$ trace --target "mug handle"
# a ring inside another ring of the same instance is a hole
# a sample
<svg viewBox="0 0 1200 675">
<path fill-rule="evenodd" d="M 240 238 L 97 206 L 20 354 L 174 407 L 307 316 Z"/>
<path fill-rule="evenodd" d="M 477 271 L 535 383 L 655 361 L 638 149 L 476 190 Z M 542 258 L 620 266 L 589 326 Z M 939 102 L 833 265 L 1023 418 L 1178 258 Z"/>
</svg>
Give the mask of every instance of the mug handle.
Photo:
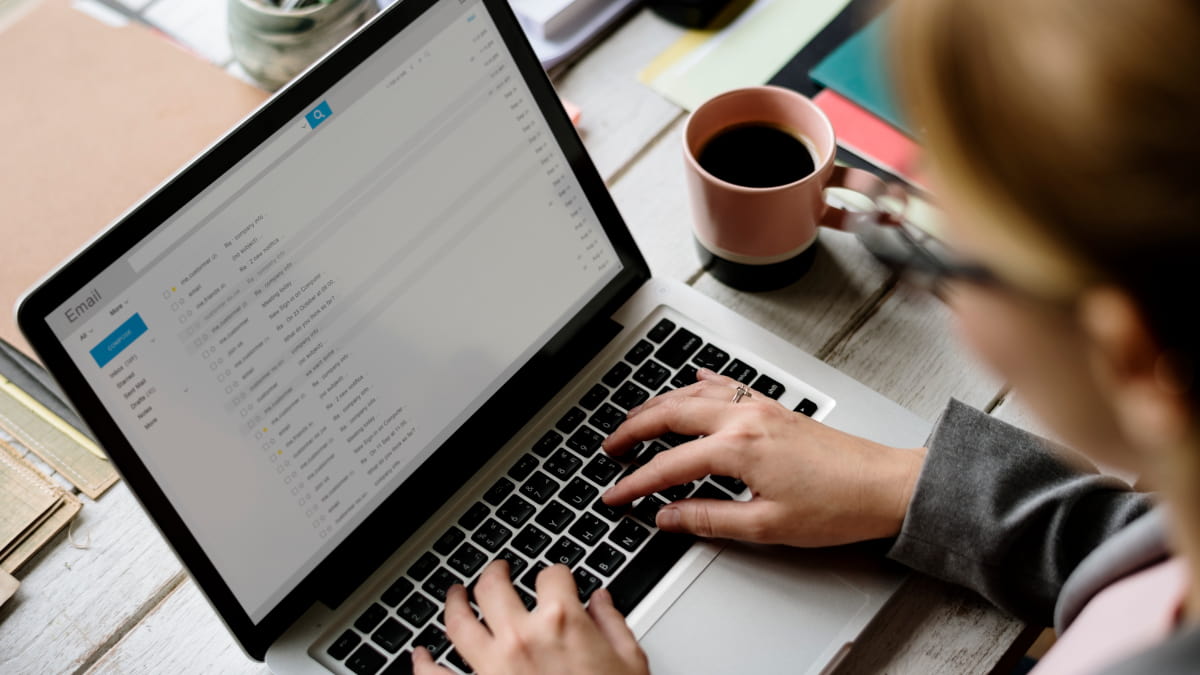
<svg viewBox="0 0 1200 675">
<path fill-rule="evenodd" d="M 907 206 L 908 192 L 904 186 L 893 182 L 886 182 L 868 171 L 844 166 L 836 165 L 825 188 L 842 188 L 864 195 L 875 207 L 869 211 L 858 211 L 828 204 L 819 224 L 834 229 L 844 230 L 847 220 L 869 214 L 874 222 L 880 225 L 898 226 L 902 223 L 904 212 Z M 886 202 L 883 198 L 892 198 Z"/>
</svg>

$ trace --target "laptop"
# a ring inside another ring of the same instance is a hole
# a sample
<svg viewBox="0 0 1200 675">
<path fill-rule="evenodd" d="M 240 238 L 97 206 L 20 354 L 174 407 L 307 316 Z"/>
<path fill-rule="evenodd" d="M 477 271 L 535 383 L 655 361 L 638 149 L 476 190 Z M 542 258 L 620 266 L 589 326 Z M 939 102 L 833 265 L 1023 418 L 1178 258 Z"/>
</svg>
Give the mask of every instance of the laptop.
<svg viewBox="0 0 1200 675">
<path fill-rule="evenodd" d="M 691 440 L 675 434 L 642 445 L 630 458 L 609 459 L 597 446 L 634 405 L 691 381 L 700 365 L 723 372 L 802 415 L 887 443 L 906 447 L 924 442 L 926 422 L 684 284 L 653 278 L 506 2 L 499 0 L 402 0 L 374 19 L 137 205 L 24 296 L 17 309 L 19 326 L 101 442 L 139 500 L 243 649 L 279 673 L 406 673 L 412 648 L 423 644 L 453 671 L 470 672 L 443 631 L 442 600 L 450 583 L 471 584 L 491 559 L 507 558 L 523 601 L 536 607 L 532 577 L 547 563 L 570 565 L 583 598 L 606 586 L 645 647 L 655 672 L 819 672 L 837 661 L 895 591 L 904 575 L 878 559 L 843 551 L 804 551 L 703 541 L 655 530 L 654 514 L 664 502 L 690 497 L 749 500 L 744 484 L 716 476 L 650 496 L 623 510 L 603 505 L 599 493 L 650 457 Z"/>
</svg>

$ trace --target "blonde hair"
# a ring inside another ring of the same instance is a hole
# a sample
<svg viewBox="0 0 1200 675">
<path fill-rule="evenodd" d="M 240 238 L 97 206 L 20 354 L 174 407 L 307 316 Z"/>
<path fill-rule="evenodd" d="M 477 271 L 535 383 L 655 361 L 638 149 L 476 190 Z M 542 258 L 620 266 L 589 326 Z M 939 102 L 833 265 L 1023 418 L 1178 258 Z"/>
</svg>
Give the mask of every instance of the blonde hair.
<svg viewBox="0 0 1200 675">
<path fill-rule="evenodd" d="M 1196 0 L 899 0 L 894 18 L 893 51 L 898 67 L 898 93 L 922 130 L 945 190 L 997 212 L 1010 240 L 1021 240 L 1040 266 L 1052 270 L 1058 292 L 1075 292 L 1095 282 L 1114 283 L 1133 295 L 1163 347 L 1192 355 L 1200 351 L 1200 333 L 1192 302 L 1200 256 L 1200 5 Z"/>
</svg>

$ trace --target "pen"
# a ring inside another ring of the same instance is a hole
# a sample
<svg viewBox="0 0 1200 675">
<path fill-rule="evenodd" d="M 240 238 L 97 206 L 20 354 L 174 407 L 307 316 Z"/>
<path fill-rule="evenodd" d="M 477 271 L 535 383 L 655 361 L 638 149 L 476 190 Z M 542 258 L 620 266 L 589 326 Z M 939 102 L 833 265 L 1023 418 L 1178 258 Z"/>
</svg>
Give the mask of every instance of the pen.
<svg viewBox="0 0 1200 675">
<path fill-rule="evenodd" d="M 90 453 L 103 460 L 108 461 L 107 457 L 96 444 L 39 402 L 6 378 L 0 375 L 0 389 L 36 414 L 40 418 L 81 445 Z"/>
</svg>

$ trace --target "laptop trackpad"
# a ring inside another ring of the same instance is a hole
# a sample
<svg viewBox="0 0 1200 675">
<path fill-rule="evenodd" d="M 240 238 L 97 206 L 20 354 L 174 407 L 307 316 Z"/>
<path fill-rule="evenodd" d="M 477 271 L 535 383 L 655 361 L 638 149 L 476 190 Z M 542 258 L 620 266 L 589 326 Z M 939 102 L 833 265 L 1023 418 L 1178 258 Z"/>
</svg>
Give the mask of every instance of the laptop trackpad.
<svg viewBox="0 0 1200 675">
<path fill-rule="evenodd" d="M 838 634 L 868 605 L 869 594 L 835 573 L 829 559 L 811 552 L 729 546 L 705 570 L 641 639 L 654 673 L 796 673 L 823 666 L 847 640 Z"/>
</svg>

